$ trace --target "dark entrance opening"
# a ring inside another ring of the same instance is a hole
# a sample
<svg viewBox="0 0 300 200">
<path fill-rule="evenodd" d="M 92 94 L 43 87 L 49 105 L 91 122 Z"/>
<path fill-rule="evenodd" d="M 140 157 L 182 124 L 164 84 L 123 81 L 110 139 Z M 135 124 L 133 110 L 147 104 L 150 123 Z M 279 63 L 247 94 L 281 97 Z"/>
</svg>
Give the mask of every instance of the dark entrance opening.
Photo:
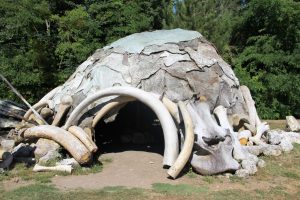
<svg viewBox="0 0 300 200">
<path fill-rule="evenodd" d="M 132 150 L 139 151 L 144 151 L 158 153 L 163 155 L 164 149 L 164 141 L 163 132 L 160 123 L 155 114 L 151 109 L 142 103 L 137 101 L 129 103 L 121 109 L 120 108 L 119 113 L 113 122 L 105 123 L 103 119 L 96 125 L 95 129 L 95 133 L 96 143 L 99 148 L 100 154 L 107 153 L 116 152 L 120 152 Z"/>
</svg>

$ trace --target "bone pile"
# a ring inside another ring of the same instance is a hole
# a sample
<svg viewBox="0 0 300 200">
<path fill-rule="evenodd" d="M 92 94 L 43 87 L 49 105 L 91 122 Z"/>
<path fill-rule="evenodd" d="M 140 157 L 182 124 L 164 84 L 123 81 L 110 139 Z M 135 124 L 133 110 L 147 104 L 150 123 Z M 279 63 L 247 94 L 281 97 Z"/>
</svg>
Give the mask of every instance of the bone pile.
<svg viewBox="0 0 300 200">
<path fill-rule="evenodd" d="M 38 141 L 30 145 L 35 145 L 34 156 L 38 164 L 33 170 L 37 171 L 58 170 L 70 172 L 70 168 L 53 166 L 49 167 L 42 166 L 41 162 L 51 156 L 61 159 L 56 153 L 58 148 L 64 148 L 72 158 L 82 165 L 90 163 L 94 154 L 101 147 L 97 147 L 94 140 L 96 124 L 103 119 L 107 123 L 114 121 L 118 111 L 128 103 L 134 101 L 140 101 L 150 108 L 156 115 L 162 127 L 164 139 L 164 147 L 163 166 L 169 167 L 167 172 L 169 177 L 176 178 L 184 168 L 191 165 L 196 172 L 203 175 L 210 175 L 228 172 L 244 177 L 255 174 L 257 166 L 263 167 L 265 162 L 256 156 L 263 155 L 279 156 L 282 151 L 291 151 L 293 147 L 292 143 L 299 143 L 300 137 L 297 132 L 286 132 L 279 130 L 270 130 L 269 125 L 259 119 L 254 103 L 249 90 L 246 86 L 241 86 L 231 67 L 219 56 L 214 46 L 210 43 L 198 32 L 178 29 L 147 32 L 134 34 L 121 39 L 97 51 L 77 68 L 73 75 L 62 85 L 52 90 L 33 106 L 47 123 L 47 125 L 30 110 L 26 112 L 21 123 L 10 133 L 10 137 L 17 143 Z"/>
</svg>

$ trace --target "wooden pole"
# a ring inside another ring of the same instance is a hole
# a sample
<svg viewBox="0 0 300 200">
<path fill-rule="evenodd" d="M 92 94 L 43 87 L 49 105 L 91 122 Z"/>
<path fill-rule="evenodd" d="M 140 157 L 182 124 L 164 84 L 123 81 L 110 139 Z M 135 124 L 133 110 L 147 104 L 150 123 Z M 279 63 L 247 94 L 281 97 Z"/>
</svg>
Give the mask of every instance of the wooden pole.
<svg viewBox="0 0 300 200">
<path fill-rule="evenodd" d="M 0 78 L 7 84 L 18 97 L 29 107 L 36 116 L 37 117 L 45 124 L 48 125 L 48 124 L 39 114 L 26 100 L 10 83 L 2 74 L 0 74 Z"/>
</svg>

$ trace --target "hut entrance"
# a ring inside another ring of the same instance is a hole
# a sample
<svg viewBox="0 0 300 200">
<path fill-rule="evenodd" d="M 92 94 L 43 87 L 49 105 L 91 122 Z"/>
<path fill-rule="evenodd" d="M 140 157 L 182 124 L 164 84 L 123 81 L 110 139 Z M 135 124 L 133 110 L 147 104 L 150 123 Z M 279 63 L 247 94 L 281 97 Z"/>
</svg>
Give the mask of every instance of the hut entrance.
<svg viewBox="0 0 300 200">
<path fill-rule="evenodd" d="M 139 151 L 144 151 L 158 153 L 163 155 L 164 149 L 164 141 L 163 132 L 160 123 L 155 114 L 152 110 L 142 103 L 138 101 L 134 101 L 127 104 L 123 108 L 119 110 L 119 113 L 113 122 L 109 122 L 107 123 L 102 120 L 96 125 L 95 130 L 96 143 L 99 149 L 101 154 L 103 153 L 120 152 L 132 150 Z"/>
</svg>

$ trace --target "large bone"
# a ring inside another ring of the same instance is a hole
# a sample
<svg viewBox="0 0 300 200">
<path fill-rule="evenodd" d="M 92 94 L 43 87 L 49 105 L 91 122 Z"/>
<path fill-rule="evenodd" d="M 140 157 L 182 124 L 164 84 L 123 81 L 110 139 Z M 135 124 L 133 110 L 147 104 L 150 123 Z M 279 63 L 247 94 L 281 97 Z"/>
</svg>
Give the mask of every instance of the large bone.
<svg viewBox="0 0 300 200">
<path fill-rule="evenodd" d="M 249 118 L 250 125 L 254 126 L 255 127 L 260 123 L 257 113 L 255 106 L 255 103 L 253 99 L 252 98 L 250 91 L 248 87 L 243 85 L 240 88 L 241 91 L 247 107 L 248 108 Z"/>
<path fill-rule="evenodd" d="M 49 100 L 42 100 L 44 101 L 40 101 L 31 107 L 36 110 L 37 110 L 47 106 L 51 108 L 53 107 L 53 101 Z M 25 120 L 28 120 L 30 116 L 33 112 L 30 108 L 25 114 L 24 117 Z"/>
<path fill-rule="evenodd" d="M 270 129 L 268 124 L 266 123 L 268 122 L 262 122 L 264 123 L 260 123 L 257 127 L 256 135 L 254 136 L 249 138 L 250 141 L 258 145 L 260 145 L 264 143 L 261 139 L 262 135 L 267 131 Z"/>
<path fill-rule="evenodd" d="M 238 131 L 242 131 L 243 128 L 245 123 L 249 123 L 249 121 L 248 116 L 247 116 L 243 114 L 234 114 L 229 117 L 229 121 L 230 125 L 235 129 L 233 130 L 240 132 Z"/>
<path fill-rule="evenodd" d="M 115 108 L 123 105 L 131 101 L 137 100 L 135 98 L 126 96 L 121 96 L 114 99 L 114 100 L 108 103 L 104 106 L 101 109 L 96 115 L 93 120 L 92 125 L 93 128 L 96 128 L 95 127 L 100 120 L 110 111 Z M 161 100 L 162 102 L 166 107 L 172 116 L 176 121 L 179 125 L 180 121 L 179 114 L 177 105 L 170 100 L 166 97 L 164 95 Z M 159 98 L 160 98 L 160 96 L 156 94 L 153 94 L 154 97 Z"/>
<path fill-rule="evenodd" d="M 98 149 L 96 145 L 88 135 L 83 129 L 77 126 L 72 126 L 67 130 L 75 136 L 88 148 L 90 152 L 96 152 Z"/>
<path fill-rule="evenodd" d="M 73 102 L 73 98 L 71 96 L 67 95 L 66 95 L 62 97 L 61 102 L 59 105 L 58 112 L 56 114 L 52 123 L 52 125 L 57 126 L 59 125 L 62 119 L 71 106 Z"/>
<path fill-rule="evenodd" d="M 188 104 L 187 109 L 190 114 L 193 121 L 194 129 L 194 131 L 197 136 L 196 144 L 198 142 L 200 138 L 202 139 L 209 140 L 214 143 L 218 143 L 219 141 L 224 140 L 224 136 L 226 135 L 226 131 L 222 127 L 218 126 L 216 122 L 213 119 L 210 113 L 209 105 L 204 102 L 200 102 L 197 108 L 191 104 Z"/>
<path fill-rule="evenodd" d="M 24 133 L 24 137 L 27 138 L 44 138 L 48 139 L 53 140 L 58 143 L 66 149 L 80 164 L 84 164 L 89 162 L 91 158 L 91 154 L 90 152 L 79 139 L 67 131 L 61 128 L 50 125 L 39 125 L 41 126 L 37 126 L 30 128 L 28 128 Z"/>
<path fill-rule="evenodd" d="M 102 118 L 110 111 L 114 108 L 129 102 L 135 100 L 135 98 L 126 96 L 121 96 L 114 99 L 113 100 L 102 107 L 99 112 L 97 112 L 96 116 L 94 118 L 92 123 L 92 127 L 95 128 L 95 127 Z"/>
<path fill-rule="evenodd" d="M 194 153 L 192 159 L 191 164 L 194 169 L 199 173 L 203 175 L 211 175 L 220 173 L 228 171 L 236 171 L 240 166 L 238 162 L 234 159 L 233 160 L 232 153 L 233 147 L 231 141 L 230 136 L 226 136 L 224 142 L 220 142 L 217 146 L 209 146 L 204 142 L 200 140 L 200 144 L 203 149 L 209 152 L 209 154 L 207 155 L 199 155 L 196 153 Z"/>
<path fill-rule="evenodd" d="M 42 172 L 53 171 L 57 171 L 66 172 L 71 174 L 72 170 L 73 169 L 71 165 L 59 165 L 50 167 L 48 166 L 43 166 L 36 164 L 33 169 L 34 172 Z"/>
<path fill-rule="evenodd" d="M 253 99 L 252 98 L 249 88 L 246 86 L 241 86 L 241 88 L 240 88 L 245 101 L 246 105 L 248 109 L 249 114 L 249 118 L 250 126 L 252 126 L 256 128 L 256 132 L 254 137 L 250 137 L 249 140 L 254 143 L 259 145 L 263 143 L 263 141 L 261 141 L 261 138 L 263 134 L 264 133 L 270 129 L 269 125 L 265 122 L 261 122 L 261 121 L 258 116 L 255 106 L 255 103 Z"/>
<path fill-rule="evenodd" d="M 59 86 L 55 88 L 45 95 L 39 102 L 32 106 L 35 110 L 42 108 L 46 106 L 47 106 L 51 109 L 54 108 L 54 102 L 51 100 L 50 99 L 55 95 L 58 90 L 62 88 L 62 86 Z M 31 109 L 30 109 L 25 113 L 24 118 L 24 119 L 28 120 L 31 114 L 33 113 Z M 24 120 L 23 121 L 24 123 Z"/>
<path fill-rule="evenodd" d="M 149 93 L 139 89 L 130 87 L 116 86 L 117 87 L 107 88 L 97 92 L 94 94 L 88 97 L 77 106 L 70 115 L 66 122 L 63 129 L 68 129 L 72 125 L 76 124 L 81 116 L 82 116 L 84 111 L 90 104 L 99 99 L 107 96 L 118 95 L 122 95 L 131 96 L 139 100 L 149 106 L 154 112 L 157 116 L 160 121 L 163 130 L 165 146 L 163 164 L 165 165 L 172 166 L 174 163 L 178 155 L 179 147 L 177 129 L 173 120 L 170 114 L 164 105 L 158 99 L 154 97 Z"/>
<path fill-rule="evenodd" d="M 183 119 L 185 126 L 185 138 L 183 146 L 181 151 L 176 161 L 173 166 L 169 169 L 167 173 L 173 178 L 175 179 L 177 177 L 184 167 L 189 159 L 190 156 L 192 152 L 194 140 L 194 133 L 193 129 L 194 129 L 191 117 L 190 116 L 184 103 L 182 102 L 178 102 L 179 107 L 182 114 Z"/>
<path fill-rule="evenodd" d="M 233 147 L 233 157 L 237 160 L 239 161 L 247 159 L 248 156 L 246 151 L 243 150 L 237 136 L 238 133 L 234 132 L 233 133 L 233 129 L 228 120 L 227 113 L 227 109 L 220 105 L 214 109 L 214 113 L 217 117 L 222 128 L 223 128 L 229 131 L 231 136 Z"/>
</svg>

